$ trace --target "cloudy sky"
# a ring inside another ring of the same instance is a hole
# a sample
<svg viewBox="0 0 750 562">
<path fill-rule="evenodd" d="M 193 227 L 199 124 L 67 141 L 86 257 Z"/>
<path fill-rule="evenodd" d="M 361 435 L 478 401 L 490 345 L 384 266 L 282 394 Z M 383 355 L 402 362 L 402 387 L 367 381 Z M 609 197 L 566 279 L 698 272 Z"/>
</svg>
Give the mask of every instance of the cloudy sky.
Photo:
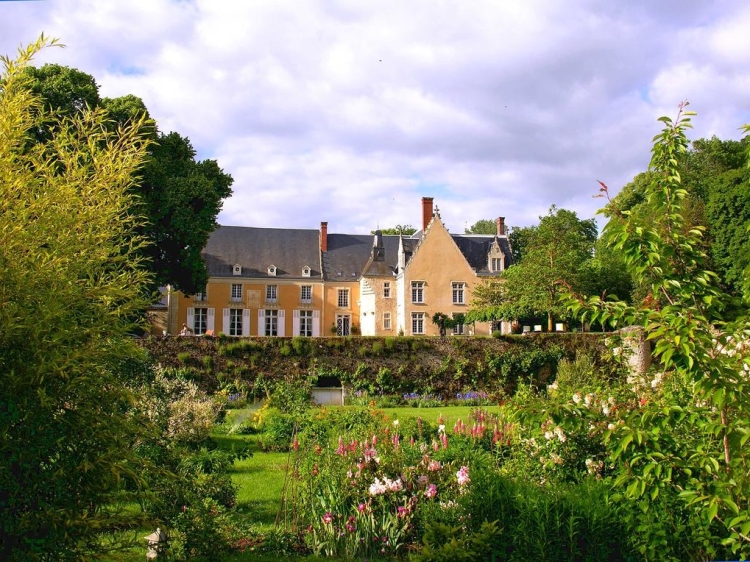
<svg viewBox="0 0 750 562">
<path fill-rule="evenodd" d="M 617 190 L 648 165 L 651 138 L 659 131 L 657 117 L 675 114 L 678 101 L 688 100 L 698 115 L 692 137 L 740 138 L 739 126 L 750 121 L 750 4 L 745 0 L 327 0 L 128 0 L 0 1 L 0 53 L 11 54 L 43 33 L 61 39 L 67 48 L 46 50 L 36 61 L 71 65 L 95 76 L 104 97 L 134 94 L 142 98 L 163 132 L 174 130 L 190 138 L 200 158 L 211 158 L 235 178 L 233 197 L 225 202 L 219 223 L 249 226 L 316 228 L 325 219 L 331 232 L 365 233 L 379 226 L 421 223 L 420 197 L 433 196 L 448 227 L 456 233 L 480 219 L 505 216 L 508 225 L 534 225 L 552 204 L 577 211 L 581 218 L 591 218 L 603 200 L 593 198 L 600 179 Z"/>
</svg>

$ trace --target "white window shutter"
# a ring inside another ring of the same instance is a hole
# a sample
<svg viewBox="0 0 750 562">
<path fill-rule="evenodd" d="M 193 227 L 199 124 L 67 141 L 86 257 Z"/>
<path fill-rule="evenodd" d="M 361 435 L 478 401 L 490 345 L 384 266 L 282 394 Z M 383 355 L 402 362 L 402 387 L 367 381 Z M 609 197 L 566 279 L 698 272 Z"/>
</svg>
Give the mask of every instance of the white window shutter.
<svg viewBox="0 0 750 562">
<path fill-rule="evenodd" d="M 230 309 L 224 307 L 223 312 L 222 327 L 222 331 L 228 336 L 230 332 Z"/>
<path fill-rule="evenodd" d="M 320 337 L 320 312 L 317 310 L 313 310 L 312 331 L 312 337 Z"/>
<path fill-rule="evenodd" d="M 207 326 L 207 330 L 211 330 L 213 332 L 215 329 L 215 309 L 213 308 L 209 308 L 208 311 Z"/>
<path fill-rule="evenodd" d="M 280 338 L 285 336 L 285 310 L 278 310 L 278 327 L 277 334 Z"/>
<path fill-rule="evenodd" d="M 293 313 L 293 335 L 296 336 L 300 335 L 300 311 L 298 310 L 294 310 Z"/>
<path fill-rule="evenodd" d="M 194 330 L 194 308 L 191 307 L 187 309 L 187 325 L 190 330 Z"/>
<path fill-rule="evenodd" d="M 250 336 L 250 309 L 243 309 L 242 328 L 242 336 Z"/>
<path fill-rule="evenodd" d="M 259 309 L 258 312 L 258 336 L 263 336 L 264 334 L 265 326 L 265 310 L 263 309 Z"/>
</svg>

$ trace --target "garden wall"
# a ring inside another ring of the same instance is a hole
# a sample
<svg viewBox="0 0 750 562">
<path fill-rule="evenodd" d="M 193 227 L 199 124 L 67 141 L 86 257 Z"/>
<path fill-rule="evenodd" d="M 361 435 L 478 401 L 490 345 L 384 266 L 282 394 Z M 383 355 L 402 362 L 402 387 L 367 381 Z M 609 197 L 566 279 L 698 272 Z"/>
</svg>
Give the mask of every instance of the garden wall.
<svg viewBox="0 0 750 562">
<path fill-rule="evenodd" d="M 421 337 L 269 338 L 189 337 L 172 336 L 144 338 L 142 344 L 156 361 L 166 367 L 183 368 L 207 390 L 213 391 L 232 386 L 260 395 L 267 392 L 280 380 L 292 381 L 312 378 L 312 383 L 321 386 L 338 386 L 340 382 L 351 392 L 363 391 L 380 394 L 420 393 L 450 397 L 459 392 L 480 391 L 491 393 L 512 393 L 519 381 L 542 385 L 554 379 L 558 362 L 564 358 L 573 359 L 578 352 L 590 356 L 601 370 L 616 377 L 617 367 L 604 346 L 604 334 L 565 333 L 494 337 L 466 337 L 429 338 Z"/>
</svg>

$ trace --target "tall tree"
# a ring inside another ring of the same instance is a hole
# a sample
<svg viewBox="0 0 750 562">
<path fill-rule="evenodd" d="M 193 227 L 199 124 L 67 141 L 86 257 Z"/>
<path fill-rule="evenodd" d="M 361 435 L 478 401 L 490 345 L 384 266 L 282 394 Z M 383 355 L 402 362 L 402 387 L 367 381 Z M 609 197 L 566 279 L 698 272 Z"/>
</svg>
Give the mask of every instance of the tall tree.
<svg viewBox="0 0 750 562">
<path fill-rule="evenodd" d="M 58 65 L 45 65 L 40 68 L 29 68 L 25 71 L 33 80 L 33 90 L 41 95 L 49 109 L 61 115 L 72 116 L 88 108 L 101 108 L 106 111 L 107 127 L 114 129 L 136 119 L 141 123 L 142 133 L 153 139 L 145 166 L 139 173 L 139 180 L 132 188 L 135 195 L 133 210 L 146 219 L 138 231 L 150 245 L 141 251 L 150 261 L 154 286 L 171 284 L 189 294 L 201 291 L 209 278 L 201 253 L 211 232 L 218 226 L 216 220 L 224 200 L 231 195 L 233 180 L 229 174 L 224 173 L 214 160 L 195 161 L 196 154 L 189 140 L 174 132 L 167 134 L 160 133 L 156 126 L 143 118 L 148 116 L 147 108 L 140 98 L 130 95 L 112 99 L 100 98 L 98 88 L 93 77 L 76 69 Z M 53 134 L 48 125 L 43 125 L 36 136 L 41 141 Z"/>
<path fill-rule="evenodd" d="M 497 230 L 497 226 L 495 221 L 491 219 L 480 219 L 470 227 L 465 229 L 465 234 L 473 234 L 494 235 Z"/>
<path fill-rule="evenodd" d="M 574 212 L 552 206 L 547 216 L 541 217 L 539 225 L 524 231 L 524 249 L 520 260 L 505 271 L 500 281 L 489 280 L 485 286 L 476 291 L 477 296 L 468 319 L 493 318 L 513 319 L 525 316 L 546 315 L 548 320 L 548 330 L 552 331 L 555 318 L 568 317 L 565 307 L 558 300 L 558 295 L 567 288 L 577 291 L 585 286 L 585 265 L 591 258 L 597 235 L 596 225 L 594 219 L 580 220 Z"/>
<path fill-rule="evenodd" d="M 724 287 L 736 298 L 740 295 L 744 269 L 750 265 L 750 251 L 745 241 L 747 236 L 745 230 L 750 221 L 750 172 L 745 164 L 745 154 L 750 143 L 746 137 L 741 141 L 723 140 L 713 137 L 694 141 L 688 150 L 677 156 L 678 168 L 685 193 L 680 210 L 684 219 L 681 224 L 685 232 L 696 226 L 705 226 L 707 230 L 700 243 L 711 259 L 709 266 L 717 272 Z M 617 208 L 626 211 L 639 220 L 660 224 L 654 206 L 649 204 L 646 194 L 657 179 L 651 171 L 637 175 L 632 182 L 626 185 L 614 199 Z M 647 283 L 643 286 L 636 285 L 635 290 L 636 301 L 648 293 Z"/>
<path fill-rule="evenodd" d="M 138 352 L 130 336 L 134 314 L 144 306 L 142 289 L 150 280 L 138 253 L 143 240 L 132 232 L 138 223 L 132 212 L 135 173 L 146 157 L 147 140 L 141 136 L 139 122 L 120 128 L 116 134 L 108 130 L 103 109 L 47 115 L 24 68 L 47 40 L 43 39 L 20 53 L 17 62 L 3 57 L 4 70 L 0 79 L 0 290 L 0 534 L 0 560 L 63 560 L 87 558 L 99 546 L 96 537 L 102 528 L 123 523 L 110 509 L 124 481 L 139 482 L 139 462 L 132 445 L 144 428 L 133 423 L 127 412 L 131 399 L 115 366 Z M 51 136 L 29 147 L 31 131 L 49 131 Z"/>
<path fill-rule="evenodd" d="M 409 224 L 405 225 L 400 225 L 400 224 L 395 226 L 396 227 L 380 229 L 382 235 L 395 235 L 402 234 L 406 236 L 414 234 L 418 230 Z M 371 231 L 371 235 L 375 233 L 375 231 Z"/>
</svg>

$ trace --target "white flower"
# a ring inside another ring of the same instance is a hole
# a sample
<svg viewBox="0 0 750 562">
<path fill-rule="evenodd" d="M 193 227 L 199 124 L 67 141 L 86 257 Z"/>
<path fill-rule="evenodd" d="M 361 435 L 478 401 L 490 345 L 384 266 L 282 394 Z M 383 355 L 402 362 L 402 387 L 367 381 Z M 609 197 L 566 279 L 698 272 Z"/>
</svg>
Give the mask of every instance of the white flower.
<svg viewBox="0 0 750 562">
<path fill-rule="evenodd" d="M 593 403 L 594 399 L 594 395 L 590 393 L 584 397 L 584 402 L 585 406 L 589 406 Z"/>
<path fill-rule="evenodd" d="M 445 426 L 444 424 L 440 424 L 438 428 L 438 433 L 440 434 L 444 434 L 445 432 Z"/>
<path fill-rule="evenodd" d="M 549 440 L 553 439 L 554 435 L 555 434 L 551 431 L 546 431 L 544 434 L 545 439 L 549 441 Z"/>
<path fill-rule="evenodd" d="M 376 477 L 374 483 L 369 487 L 369 491 L 370 495 L 375 496 L 385 494 L 387 490 L 386 485 L 377 478 Z"/>
<path fill-rule="evenodd" d="M 397 427 L 399 424 L 399 420 L 397 419 L 393 421 L 393 425 Z"/>
<path fill-rule="evenodd" d="M 610 409 L 608 405 L 604 404 L 602 407 L 602 413 L 606 416 L 608 416 L 610 412 Z"/>
<path fill-rule="evenodd" d="M 581 394 L 579 393 L 574 393 L 572 397 L 574 403 L 579 404 L 581 403 L 582 399 Z"/>
<path fill-rule="evenodd" d="M 607 427 L 608 427 L 608 430 L 614 430 L 615 428 L 615 424 L 611 423 L 609 423 Z"/>
<path fill-rule="evenodd" d="M 564 432 L 560 426 L 556 426 L 554 430 L 555 433 L 558 439 L 561 443 L 565 443 L 566 439 Z"/>
</svg>

